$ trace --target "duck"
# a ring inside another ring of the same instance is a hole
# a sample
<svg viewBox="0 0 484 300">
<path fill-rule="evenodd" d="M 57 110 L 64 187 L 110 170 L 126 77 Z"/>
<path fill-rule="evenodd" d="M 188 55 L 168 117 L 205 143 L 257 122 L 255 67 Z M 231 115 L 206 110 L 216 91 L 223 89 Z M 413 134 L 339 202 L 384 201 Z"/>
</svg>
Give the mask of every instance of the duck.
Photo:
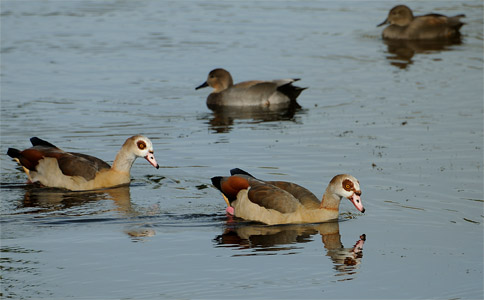
<svg viewBox="0 0 484 300">
<path fill-rule="evenodd" d="M 300 109 L 300 106 L 296 100 L 301 93 L 305 89 L 291 84 L 301 79 L 281 79 L 269 81 L 262 81 L 256 80 L 246 81 L 234 84 L 231 74 L 226 70 L 222 68 L 216 68 L 209 72 L 207 79 L 204 83 L 195 88 L 197 90 L 209 86 L 213 88 L 212 92 L 207 98 L 207 106 L 212 109 L 227 107 L 289 107 L 293 106 Z"/>
<path fill-rule="evenodd" d="M 405 5 L 397 5 L 390 10 L 388 16 L 385 21 L 377 25 L 377 27 L 387 24 L 391 24 L 383 30 L 382 35 L 383 39 L 412 40 L 443 40 L 456 39 L 460 37 L 460 33 L 459 29 L 465 24 L 459 19 L 466 16 L 464 14 L 448 17 L 444 15 L 432 13 L 421 16 L 414 16 L 412 10 Z"/>
<path fill-rule="evenodd" d="M 130 170 L 134 162 L 137 157 L 143 157 L 154 167 L 158 169 L 159 165 L 155 158 L 152 143 L 148 138 L 142 135 L 136 135 L 127 139 L 116 156 L 112 166 L 100 159 L 89 155 L 72 152 L 67 152 L 48 142 L 37 137 L 31 137 L 32 147 L 21 151 L 14 148 L 9 148 L 7 154 L 19 163 L 27 175 L 28 179 L 28 183 L 38 183 L 42 186 L 46 187 L 66 189 L 73 191 L 81 191 L 102 189 L 129 184 L 130 180 Z"/>
<path fill-rule="evenodd" d="M 221 192 L 227 205 L 226 212 L 230 215 L 250 221 L 255 221 L 269 225 L 307 223 L 320 223 L 338 219 L 340 200 L 344 197 L 350 200 L 359 212 L 365 212 L 361 199 L 361 191 L 359 182 L 354 176 L 347 174 L 340 174 L 333 177 L 327 187 L 321 201 L 306 188 L 291 182 L 279 181 L 263 181 L 236 167 L 230 171 L 231 176 L 217 176 L 211 178 L 213 186 Z"/>
</svg>

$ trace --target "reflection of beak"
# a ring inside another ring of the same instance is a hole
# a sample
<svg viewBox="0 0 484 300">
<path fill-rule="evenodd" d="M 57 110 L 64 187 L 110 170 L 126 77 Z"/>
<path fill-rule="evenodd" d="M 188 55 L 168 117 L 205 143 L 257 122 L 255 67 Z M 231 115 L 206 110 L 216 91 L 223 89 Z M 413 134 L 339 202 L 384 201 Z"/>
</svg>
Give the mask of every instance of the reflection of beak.
<svg viewBox="0 0 484 300">
<path fill-rule="evenodd" d="M 199 86 L 194 89 L 197 90 L 208 86 L 208 84 L 209 83 L 205 82 L 203 83 Z"/>
<path fill-rule="evenodd" d="M 364 213 L 365 211 L 365 210 L 361 201 L 360 195 L 353 193 L 353 195 L 349 197 L 348 198 L 360 212 Z"/>
<path fill-rule="evenodd" d="M 153 153 L 148 153 L 145 157 L 146 160 L 153 166 L 158 169 L 159 169 L 159 167 L 158 163 L 157 163 Z"/>
<path fill-rule="evenodd" d="M 389 18 L 385 19 L 386 20 L 376 26 L 379 27 L 388 23 L 388 19 Z"/>
<path fill-rule="evenodd" d="M 352 250 L 352 252 L 356 253 L 357 254 L 362 252 L 364 243 L 365 243 L 365 240 L 361 239 L 354 245 L 354 246 Z"/>
</svg>

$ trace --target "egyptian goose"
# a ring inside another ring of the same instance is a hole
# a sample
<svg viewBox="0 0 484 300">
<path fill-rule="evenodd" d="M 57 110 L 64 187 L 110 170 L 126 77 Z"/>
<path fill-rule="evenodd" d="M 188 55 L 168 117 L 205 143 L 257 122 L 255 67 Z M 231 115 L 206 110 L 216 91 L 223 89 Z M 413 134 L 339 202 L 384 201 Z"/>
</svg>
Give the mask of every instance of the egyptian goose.
<svg viewBox="0 0 484 300">
<path fill-rule="evenodd" d="M 288 107 L 293 106 L 297 108 L 301 107 L 295 100 L 305 88 L 294 86 L 291 84 L 300 79 L 283 79 L 268 81 L 258 81 L 256 80 L 241 82 L 234 85 L 231 74 L 223 68 L 217 68 L 210 72 L 206 81 L 195 89 L 197 90 L 209 86 L 213 88 L 213 92 L 207 97 L 207 106 L 211 109 L 216 109 L 229 106 L 238 107 L 266 107 L 270 106 L 279 107 Z"/>
<path fill-rule="evenodd" d="M 271 225 L 278 224 L 303 223 L 317 223 L 337 219 L 339 214 L 339 205 L 342 197 L 348 198 L 361 213 L 365 211 L 360 198 L 361 192 L 359 182 L 355 177 L 345 174 L 335 176 L 330 182 L 320 202 L 316 196 L 305 188 L 291 182 L 277 181 L 264 181 L 257 179 L 245 171 L 238 169 L 232 169 L 230 177 L 217 176 L 211 179 L 214 186 L 221 191 L 228 206 L 227 211 L 228 213 L 247 220 L 256 221 Z"/>
<path fill-rule="evenodd" d="M 430 14 L 414 17 L 411 9 L 404 5 L 399 5 L 392 8 L 389 12 L 387 19 L 377 26 L 381 26 L 387 24 L 391 24 L 383 30 L 382 37 L 386 39 L 413 40 L 447 40 L 461 37 L 459 30 L 464 24 L 459 19 L 466 16 L 462 14 L 451 17 L 438 14 Z"/>
<path fill-rule="evenodd" d="M 33 147 L 22 151 L 13 148 L 9 148 L 7 154 L 14 159 L 22 166 L 28 177 L 31 183 L 37 182 L 44 186 L 49 187 L 62 188 L 75 191 L 100 189 L 127 184 L 130 182 L 130 170 L 132 165 L 137 157 L 143 157 L 158 170 L 159 166 L 154 156 L 152 143 L 148 138 L 140 135 L 136 135 L 127 139 L 116 156 L 112 166 L 102 160 L 95 157 L 84 154 L 70 152 L 66 152 L 48 142 L 36 137 L 30 139 Z"/>
</svg>

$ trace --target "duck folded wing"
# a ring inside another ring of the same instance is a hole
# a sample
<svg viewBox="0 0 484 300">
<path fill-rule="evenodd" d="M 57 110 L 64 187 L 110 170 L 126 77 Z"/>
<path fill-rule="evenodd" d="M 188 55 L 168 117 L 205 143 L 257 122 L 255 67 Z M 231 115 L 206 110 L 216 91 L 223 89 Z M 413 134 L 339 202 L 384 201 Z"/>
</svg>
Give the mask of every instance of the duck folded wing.
<svg viewBox="0 0 484 300">
<path fill-rule="evenodd" d="M 271 81 L 274 83 L 279 87 L 286 85 L 291 84 L 295 82 L 300 80 L 300 78 L 291 78 L 287 79 L 276 79 Z"/>
<path fill-rule="evenodd" d="M 460 25 L 461 27 L 464 23 L 460 21 L 460 18 L 464 18 L 466 14 L 461 14 L 450 17 L 440 14 L 432 13 L 420 16 L 415 19 L 421 19 L 425 21 L 430 24 L 434 23 L 435 24 L 444 24 L 452 26 Z"/>
<path fill-rule="evenodd" d="M 407 29 L 411 38 L 420 39 L 424 39 L 441 38 L 445 39 L 450 38 L 454 36 L 459 36 L 459 29 L 464 23 L 460 22 L 459 17 L 455 17 L 449 18 L 445 16 L 436 14 L 431 14 L 423 16 L 414 19 L 412 23 L 410 23 Z"/>
<path fill-rule="evenodd" d="M 447 26 L 449 22 L 449 19 L 445 16 L 437 14 L 429 14 L 427 15 L 421 16 L 415 19 L 414 18 L 413 24 L 410 25 L 413 27 L 425 25 L 423 26 Z"/>
<path fill-rule="evenodd" d="M 294 82 L 299 80 L 301 79 L 278 79 L 274 80 L 265 81 L 261 80 L 255 80 L 240 82 L 234 85 L 233 88 L 242 88 L 246 89 L 251 88 L 255 88 L 260 89 L 264 91 L 274 91 L 280 87 L 288 85 L 290 85 Z"/>
<path fill-rule="evenodd" d="M 300 205 L 297 199 L 294 198 L 294 196 L 284 190 L 272 185 L 266 183 L 260 182 L 251 181 L 250 188 L 248 192 L 248 199 L 252 202 L 267 209 L 272 209 L 278 211 L 282 213 L 291 213 L 296 211 Z"/>
<path fill-rule="evenodd" d="M 250 81 L 246 81 L 240 82 L 232 86 L 234 88 L 239 88 L 246 89 L 258 84 L 265 83 L 267 83 L 267 81 L 255 80 L 248 80 Z"/>
<path fill-rule="evenodd" d="M 452 30 L 458 30 L 466 23 L 464 23 L 459 19 L 465 17 L 465 15 L 463 14 L 458 15 L 450 17 L 438 14 L 427 14 L 416 19 L 416 20 L 424 22 L 426 26 L 433 26 L 445 29 Z"/>
<path fill-rule="evenodd" d="M 292 86 L 292 81 L 280 80 L 275 80 L 273 81 L 262 81 L 250 86 L 249 91 L 255 93 L 256 93 L 266 96 L 264 97 L 268 97 L 274 93 L 274 92 L 279 91 L 285 95 L 288 96 L 283 92 L 289 89 L 293 89 L 296 87 Z"/>
<path fill-rule="evenodd" d="M 229 106 L 238 106 L 242 107 L 247 106 L 255 106 L 268 105 L 268 99 L 276 92 L 276 88 L 275 84 L 271 83 L 263 82 L 265 83 L 259 83 L 246 88 L 235 86 L 229 89 L 227 89 L 219 93 L 212 93 L 208 96 L 207 103 L 208 107 Z"/>
<path fill-rule="evenodd" d="M 252 97 L 256 97 L 262 99 L 268 99 L 277 89 L 277 84 L 272 82 L 264 81 L 253 81 L 252 84 L 246 85 L 248 86 L 240 86 L 238 85 L 234 86 L 233 90 L 236 91 L 240 91 L 245 93 L 251 96 Z"/>
<path fill-rule="evenodd" d="M 110 170 L 111 166 L 102 160 L 95 157 L 83 154 L 77 153 L 69 153 L 67 152 L 57 158 L 59 167 L 63 174 L 69 176 L 79 176 L 84 178 L 88 181 L 93 179 L 96 177 L 96 173 L 104 169 Z"/>
</svg>

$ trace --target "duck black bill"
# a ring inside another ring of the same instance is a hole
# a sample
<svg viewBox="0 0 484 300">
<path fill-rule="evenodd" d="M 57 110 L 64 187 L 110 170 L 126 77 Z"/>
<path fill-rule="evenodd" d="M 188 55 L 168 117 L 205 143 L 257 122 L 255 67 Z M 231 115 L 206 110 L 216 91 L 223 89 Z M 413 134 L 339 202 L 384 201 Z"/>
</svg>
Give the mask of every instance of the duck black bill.
<svg viewBox="0 0 484 300">
<path fill-rule="evenodd" d="M 194 89 L 197 90 L 208 86 L 208 84 L 209 83 L 205 82 L 204 83 Z"/>
<path fill-rule="evenodd" d="M 379 27 L 388 23 L 388 19 L 384 19 L 386 20 L 381 23 L 376 26 Z"/>
</svg>

